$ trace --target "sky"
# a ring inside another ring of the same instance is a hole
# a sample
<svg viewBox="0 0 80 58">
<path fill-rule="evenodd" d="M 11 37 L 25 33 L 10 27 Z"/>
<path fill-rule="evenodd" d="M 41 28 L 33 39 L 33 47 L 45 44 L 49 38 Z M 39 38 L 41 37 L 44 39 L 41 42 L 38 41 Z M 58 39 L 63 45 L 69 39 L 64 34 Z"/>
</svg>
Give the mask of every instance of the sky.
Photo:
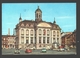
<svg viewBox="0 0 80 58">
<path fill-rule="evenodd" d="M 38 7 L 39 5 L 39 7 L 42 11 L 42 20 L 48 22 L 52 22 L 53 23 L 55 17 L 56 24 L 58 24 L 62 30 L 60 31 L 67 32 L 73 32 L 76 28 L 76 3 L 2 3 L 2 35 L 7 35 L 8 34 L 8 30 L 10 27 L 10 35 L 14 34 L 13 33 L 13 29 L 17 26 L 15 25 L 19 23 L 19 18 L 21 13 L 22 20 L 35 20 L 35 11 Z"/>
</svg>

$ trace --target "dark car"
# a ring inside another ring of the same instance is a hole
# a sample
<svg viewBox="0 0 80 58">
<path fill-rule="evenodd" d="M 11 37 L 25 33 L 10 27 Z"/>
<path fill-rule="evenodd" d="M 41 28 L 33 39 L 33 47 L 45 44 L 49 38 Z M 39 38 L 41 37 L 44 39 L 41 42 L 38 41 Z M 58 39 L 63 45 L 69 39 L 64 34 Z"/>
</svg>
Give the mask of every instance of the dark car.
<svg viewBox="0 0 80 58">
<path fill-rule="evenodd" d="M 18 49 L 17 49 L 13 52 L 16 54 L 20 54 L 20 50 Z"/>
<path fill-rule="evenodd" d="M 32 53 L 32 50 L 31 49 L 27 49 L 26 48 L 25 53 Z"/>
</svg>

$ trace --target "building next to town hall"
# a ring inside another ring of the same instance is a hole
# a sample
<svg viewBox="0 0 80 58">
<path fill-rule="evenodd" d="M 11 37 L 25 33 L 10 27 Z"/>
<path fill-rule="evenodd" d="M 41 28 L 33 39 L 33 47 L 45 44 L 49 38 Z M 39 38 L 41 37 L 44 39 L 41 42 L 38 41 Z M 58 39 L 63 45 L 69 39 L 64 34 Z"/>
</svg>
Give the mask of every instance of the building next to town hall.
<svg viewBox="0 0 80 58">
<path fill-rule="evenodd" d="M 15 48 L 15 45 L 16 41 L 15 40 L 16 36 L 13 34 L 14 35 L 10 35 L 10 29 L 8 29 L 8 34 L 6 35 L 2 35 L 2 49 L 8 49 Z"/>
<path fill-rule="evenodd" d="M 39 5 L 38 7 L 35 11 L 35 20 L 22 20 L 22 18 L 20 14 L 19 22 L 16 26 L 15 31 L 16 29 L 16 48 L 30 48 L 35 47 L 36 49 L 40 49 L 44 47 L 48 48 L 47 47 L 47 46 L 52 47 L 53 44 L 54 48 L 57 48 L 57 44 L 61 44 L 61 29 L 56 23 L 55 18 L 53 22 L 54 23 L 43 21 L 42 16 L 42 12 L 40 8 L 39 9 Z"/>
</svg>

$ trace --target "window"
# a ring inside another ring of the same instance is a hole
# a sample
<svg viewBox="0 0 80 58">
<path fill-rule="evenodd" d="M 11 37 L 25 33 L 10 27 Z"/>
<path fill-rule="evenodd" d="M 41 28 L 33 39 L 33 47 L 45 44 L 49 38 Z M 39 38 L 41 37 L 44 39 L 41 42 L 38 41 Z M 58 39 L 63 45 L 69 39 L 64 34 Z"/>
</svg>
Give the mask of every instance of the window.
<svg viewBox="0 0 80 58">
<path fill-rule="evenodd" d="M 39 29 L 39 35 L 41 35 L 42 31 L 43 30 Z"/>
<path fill-rule="evenodd" d="M 49 36 L 50 32 L 51 31 L 47 30 L 47 36 Z"/>
<path fill-rule="evenodd" d="M 29 34 L 29 30 L 27 28 L 26 32 L 26 36 L 30 35 Z"/>
<path fill-rule="evenodd" d="M 53 31 L 53 34 L 55 34 L 55 31 Z"/>
<path fill-rule="evenodd" d="M 59 31 L 56 32 L 59 33 Z"/>
<path fill-rule="evenodd" d="M 59 38 L 57 38 L 57 41 L 59 41 Z"/>
<path fill-rule="evenodd" d="M 39 19 L 41 16 L 42 15 L 39 15 Z"/>
<path fill-rule="evenodd" d="M 21 37 L 21 42 L 23 45 L 24 41 L 24 37 Z"/>
<path fill-rule="evenodd" d="M 39 37 L 39 43 L 41 43 L 41 37 Z"/>
<path fill-rule="evenodd" d="M 55 38 L 52 39 L 55 40 Z"/>
<path fill-rule="evenodd" d="M 28 44 L 28 39 L 30 38 L 26 37 L 26 44 Z"/>
<path fill-rule="evenodd" d="M 33 37 L 31 37 L 31 44 L 33 44 Z"/>
<path fill-rule="evenodd" d="M 59 35 L 59 31 L 57 31 L 57 35 Z"/>
<path fill-rule="evenodd" d="M 36 15 L 37 19 L 38 17 L 38 12 Z"/>
<path fill-rule="evenodd" d="M 28 44 L 28 40 L 26 40 L 26 44 Z"/>
<path fill-rule="evenodd" d="M 33 35 L 33 30 L 30 31 L 31 35 L 32 37 Z"/>
<path fill-rule="evenodd" d="M 56 36 L 54 35 L 53 35 L 54 37 Z"/>
<path fill-rule="evenodd" d="M 45 43 L 45 37 L 43 37 L 43 43 Z"/>
<path fill-rule="evenodd" d="M 33 34 L 33 30 L 31 30 L 30 33 Z"/>
<path fill-rule="evenodd" d="M 24 29 L 22 29 L 21 32 L 22 35 L 24 35 Z"/>
<path fill-rule="evenodd" d="M 47 43 L 49 43 L 49 37 L 47 37 Z"/>
<path fill-rule="evenodd" d="M 5 38 L 4 39 L 5 41 Z"/>
<path fill-rule="evenodd" d="M 59 37 L 59 35 L 56 36 Z"/>
</svg>

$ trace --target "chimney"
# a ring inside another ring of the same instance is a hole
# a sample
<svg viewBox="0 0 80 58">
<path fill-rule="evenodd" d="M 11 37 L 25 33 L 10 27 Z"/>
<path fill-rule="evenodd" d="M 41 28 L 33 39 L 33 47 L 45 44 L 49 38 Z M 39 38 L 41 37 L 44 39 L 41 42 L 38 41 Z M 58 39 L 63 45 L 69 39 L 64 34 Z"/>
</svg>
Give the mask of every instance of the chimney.
<svg viewBox="0 0 80 58">
<path fill-rule="evenodd" d="M 10 35 L 10 27 L 8 30 L 8 35 Z"/>
</svg>

